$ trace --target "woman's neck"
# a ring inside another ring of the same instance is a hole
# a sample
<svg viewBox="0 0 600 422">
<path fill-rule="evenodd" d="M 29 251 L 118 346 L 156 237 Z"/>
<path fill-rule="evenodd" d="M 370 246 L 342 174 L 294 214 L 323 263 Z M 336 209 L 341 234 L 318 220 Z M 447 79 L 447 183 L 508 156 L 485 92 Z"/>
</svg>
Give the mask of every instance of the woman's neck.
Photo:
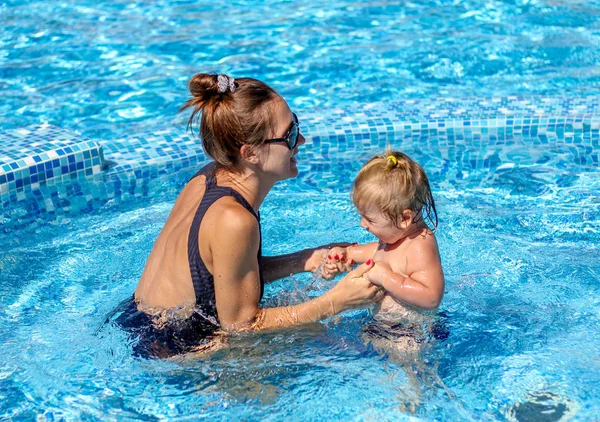
<svg viewBox="0 0 600 422">
<path fill-rule="evenodd" d="M 221 186 L 230 187 L 237 191 L 248 202 L 255 212 L 257 212 L 269 192 L 274 185 L 274 182 L 265 181 L 260 178 L 258 174 L 247 169 L 238 172 L 222 169 L 217 171 L 216 176 L 217 185 Z"/>
</svg>

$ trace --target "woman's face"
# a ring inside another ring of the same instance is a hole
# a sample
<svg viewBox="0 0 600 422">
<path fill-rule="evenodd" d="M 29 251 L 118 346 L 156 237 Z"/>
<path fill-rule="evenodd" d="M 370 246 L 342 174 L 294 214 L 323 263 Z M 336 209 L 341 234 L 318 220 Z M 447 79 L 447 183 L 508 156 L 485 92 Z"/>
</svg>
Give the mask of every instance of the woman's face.
<svg viewBox="0 0 600 422">
<path fill-rule="evenodd" d="M 299 132 L 296 146 L 291 151 L 285 141 L 264 144 L 261 148 L 262 152 L 261 156 L 262 170 L 276 180 L 283 180 L 297 176 L 298 170 L 296 160 L 296 156 L 299 146 L 305 143 L 305 138 Z M 282 99 L 277 99 L 274 105 L 274 119 L 273 138 L 283 138 L 287 136 L 294 123 L 293 115 L 287 103 Z"/>
</svg>

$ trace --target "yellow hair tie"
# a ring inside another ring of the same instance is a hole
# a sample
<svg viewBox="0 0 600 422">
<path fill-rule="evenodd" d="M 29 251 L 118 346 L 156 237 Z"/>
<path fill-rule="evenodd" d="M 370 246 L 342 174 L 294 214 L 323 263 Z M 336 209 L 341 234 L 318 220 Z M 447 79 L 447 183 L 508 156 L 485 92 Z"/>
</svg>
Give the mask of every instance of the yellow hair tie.
<svg viewBox="0 0 600 422">
<path fill-rule="evenodd" d="M 387 160 L 391 161 L 394 167 L 395 166 L 397 165 L 397 160 L 395 156 L 391 155 L 387 157 Z"/>
</svg>

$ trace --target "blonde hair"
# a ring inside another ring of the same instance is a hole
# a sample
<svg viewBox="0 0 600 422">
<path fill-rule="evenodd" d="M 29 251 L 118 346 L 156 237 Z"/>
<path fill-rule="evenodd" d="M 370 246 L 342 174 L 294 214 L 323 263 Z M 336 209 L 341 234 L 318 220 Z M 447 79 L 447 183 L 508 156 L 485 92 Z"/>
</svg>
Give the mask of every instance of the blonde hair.
<svg viewBox="0 0 600 422">
<path fill-rule="evenodd" d="M 417 214 L 416 222 L 423 219 L 430 229 L 435 231 L 438 224 L 437 212 L 427 176 L 423 168 L 404 153 L 392 151 L 389 147 L 384 155 L 375 156 L 364 165 L 359 172 L 354 182 L 351 193 L 353 202 L 359 210 L 376 209 L 389 219 L 397 226 L 405 209 L 409 209 Z"/>
</svg>

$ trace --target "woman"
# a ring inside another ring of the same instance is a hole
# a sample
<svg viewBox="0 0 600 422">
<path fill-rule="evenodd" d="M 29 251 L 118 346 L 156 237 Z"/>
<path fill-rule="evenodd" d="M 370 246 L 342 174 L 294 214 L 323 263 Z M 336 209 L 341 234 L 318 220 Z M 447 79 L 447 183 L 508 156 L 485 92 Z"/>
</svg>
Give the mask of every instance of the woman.
<svg viewBox="0 0 600 422">
<path fill-rule="evenodd" d="M 276 257 L 262 257 L 259 207 L 276 182 L 296 176 L 298 172 L 295 156 L 306 139 L 300 134 L 298 120 L 281 96 L 266 84 L 250 78 L 235 79 L 222 75 L 197 74 L 188 83 L 193 97 L 181 109 L 193 108 L 188 126 L 192 126 L 197 115 L 201 113 L 200 129 L 204 150 L 214 161 L 195 175 L 181 192 L 152 250 L 132 300 L 126 302 L 117 320 L 123 326 L 130 329 L 140 337 L 135 349 L 138 355 L 163 357 L 198 350 L 210 343 L 217 333 L 281 328 L 317 321 L 348 309 L 367 306 L 378 298 L 378 288 L 361 277 L 373 264 L 364 265 L 351 272 L 333 288 L 322 296 L 299 305 L 274 308 L 259 308 L 265 284 L 297 272 L 313 271 L 321 264 L 327 252 L 326 248 L 311 249 Z"/>
</svg>

